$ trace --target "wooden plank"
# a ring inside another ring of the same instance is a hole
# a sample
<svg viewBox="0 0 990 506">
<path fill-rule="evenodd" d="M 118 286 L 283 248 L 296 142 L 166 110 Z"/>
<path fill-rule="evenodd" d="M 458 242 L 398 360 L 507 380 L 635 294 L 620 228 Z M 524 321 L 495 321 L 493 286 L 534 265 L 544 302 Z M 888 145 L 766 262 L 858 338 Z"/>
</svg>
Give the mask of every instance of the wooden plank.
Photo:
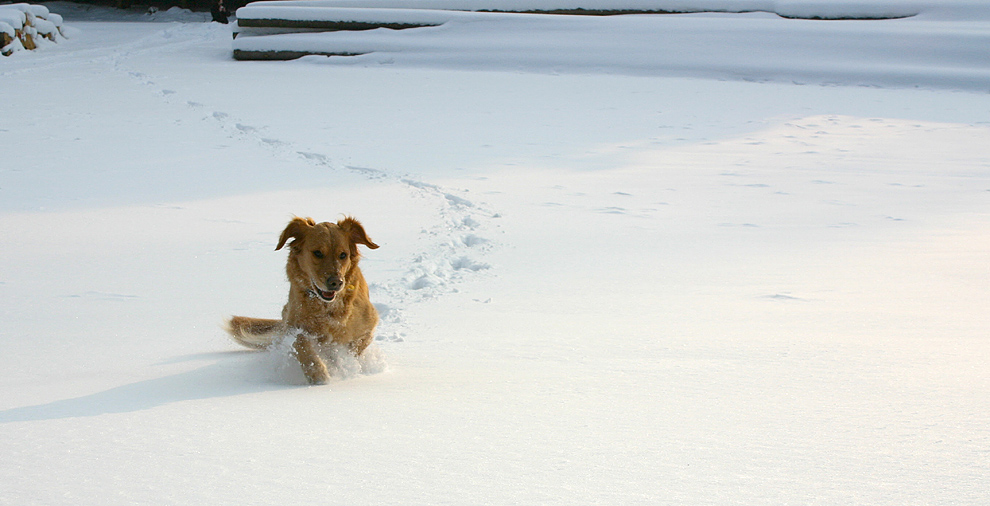
<svg viewBox="0 0 990 506">
<path fill-rule="evenodd" d="M 340 21 L 320 20 L 261 19 L 253 18 L 240 18 L 236 21 L 239 27 L 252 28 L 278 28 L 301 29 L 318 29 L 322 31 L 358 31 L 382 28 L 397 30 L 439 26 L 439 24 L 418 24 L 406 23 L 376 22 Z"/>
<path fill-rule="evenodd" d="M 658 9 L 596 9 L 574 8 L 572 9 L 555 9 L 513 10 L 491 9 L 480 9 L 473 12 L 507 13 L 526 14 L 559 15 L 594 16 L 640 15 L 649 14 L 682 14 L 688 12 L 682 11 Z"/>
<path fill-rule="evenodd" d="M 234 49 L 233 54 L 234 59 L 242 61 L 283 61 L 292 60 L 311 55 L 328 56 L 357 56 L 365 53 L 329 52 L 305 51 L 281 50 L 248 50 Z"/>
</svg>

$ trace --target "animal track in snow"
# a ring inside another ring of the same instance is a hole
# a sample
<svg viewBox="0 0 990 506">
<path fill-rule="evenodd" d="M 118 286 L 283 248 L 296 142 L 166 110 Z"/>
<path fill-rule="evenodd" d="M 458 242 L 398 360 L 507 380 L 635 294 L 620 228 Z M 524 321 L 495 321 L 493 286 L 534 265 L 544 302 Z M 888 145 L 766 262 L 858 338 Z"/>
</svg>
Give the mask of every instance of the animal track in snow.
<svg viewBox="0 0 990 506">
<path fill-rule="evenodd" d="M 160 90 L 159 97 L 167 103 L 189 109 L 204 109 L 203 119 L 212 121 L 231 138 L 239 142 L 252 142 L 284 158 L 293 158 L 304 163 L 332 171 L 346 170 L 372 180 L 391 180 L 406 185 L 411 191 L 437 203 L 440 221 L 426 229 L 427 244 L 410 258 L 403 273 L 394 279 L 378 281 L 369 285 L 381 319 L 376 336 L 377 341 L 402 342 L 409 333 L 402 310 L 411 304 L 432 299 L 457 291 L 456 284 L 466 278 L 491 269 L 490 265 L 478 259 L 496 246 L 489 234 L 494 230 L 493 221 L 501 216 L 468 196 L 466 192 L 448 188 L 385 170 L 358 166 L 342 166 L 335 164 L 328 154 L 300 149 L 290 140 L 278 138 L 264 126 L 260 128 L 222 111 L 210 110 L 210 106 L 197 101 L 184 100 L 181 93 L 171 90 Z M 131 77 L 146 85 L 154 84 L 144 73 L 131 72 Z"/>
<path fill-rule="evenodd" d="M 497 215 L 486 210 L 472 201 L 432 184 L 406 178 L 401 181 L 416 190 L 442 200 L 440 213 L 445 222 L 427 232 L 438 239 L 429 250 L 414 257 L 402 281 L 407 289 L 416 292 L 420 299 L 431 299 L 453 289 L 450 285 L 460 279 L 464 271 L 475 272 L 488 269 L 490 266 L 473 258 L 476 253 L 484 253 L 491 245 L 491 241 L 476 232 L 484 226 L 480 220 L 495 219 Z"/>
<path fill-rule="evenodd" d="M 80 294 L 71 294 L 63 296 L 66 298 L 71 298 L 75 299 L 79 298 L 86 299 L 95 299 L 105 301 L 121 301 L 134 300 L 139 298 L 139 296 L 130 294 L 125 294 L 94 291 L 88 291 Z"/>
<path fill-rule="evenodd" d="M 472 233 L 461 237 L 461 240 L 466 246 L 471 247 L 483 245 L 489 242 L 489 240 Z"/>
<path fill-rule="evenodd" d="M 478 262 L 466 256 L 462 256 L 454 260 L 451 264 L 455 270 L 463 270 L 465 269 L 475 271 L 484 270 L 490 268 L 489 264 Z"/>
<path fill-rule="evenodd" d="M 297 154 L 305 159 L 317 164 L 321 165 L 330 166 L 330 158 L 325 155 L 317 153 L 297 151 Z"/>
<path fill-rule="evenodd" d="M 383 179 L 388 177 L 388 174 L 384 171 L 377 169 L 368 168 L 362 167 L 350 166 L 345 167 L 350 171 L 359 173 L 371 179 Z"/>
<path fill-rule="evenodd" d="M 784 301 L 807 302 L 807 299 L 795 296 L 785 293 L 776 293 L 774 294 L 761 296 L 760 298 L 775 301 Z"/>
</svg>

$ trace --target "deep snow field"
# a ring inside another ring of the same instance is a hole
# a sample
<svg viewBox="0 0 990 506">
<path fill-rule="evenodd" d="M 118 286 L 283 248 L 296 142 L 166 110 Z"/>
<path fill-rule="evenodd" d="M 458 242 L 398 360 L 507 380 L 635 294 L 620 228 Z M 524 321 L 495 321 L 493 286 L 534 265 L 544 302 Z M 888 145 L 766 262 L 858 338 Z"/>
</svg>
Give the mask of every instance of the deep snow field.
<svg viewBox="0 0 990 506">
<path fill-rule="evenodd" d="M 699 54 L 686 71 L 652 59 L 583 52 L 579 32 L 598 19 L 596 37 L 622 49 L 643 47 L 606 18 L 532 18 L 533 32 L 513 26 L 513 46 L 495 45 L 481 57 L 463 25 L 404 35 L 410 43 L 357 58 L 308 57 L 290 62 L 236 62 L 231 57 L 231 27 L 203 22 L 204 15 L 178 11 L 153 15 L 49 3 L 73 31 L 64 43 L 0 60 L 0 505 L 102 504 L 687 505 L 980 505 L 990 498 L 990 65 L 985 54 L 990 15 L 975 2 L 958 14 L 879 21 L 806 21 L 756 14 L 700 14 L 640 17 L 693 35 L 668 40 L 664 55 L 695 51 L 690 42 L 745 18 L 759 23 L 783 56 L 752 55 L 738 70 Z M 293 214 L 334 221 L 344 214 L 356 216 L 381 249 L 366 252 L 362 266 L 382 315 L 376 343 L 362 359 L 339 357 L 331 384 L 310 388 L 283 346 L 268 353 L 239 349 L 221 330 L 228 314 L 277 317 L 287 294 L 283 251 L 273 252 L 279 233 Z M 910 73 L 861 63 L 871 33 L 925 36 L 931 22 L 963 61 L 919 53 Z M 793 23 L 854 33 L 857 43 L 829 53 L 828 67 L 850 70 L 823 76 L 793 63 L 808 59 Z M 484 38 L 500 34 L 498 24 L 479 28 Z M 909 4 L 937 12 L 935 0 Z"/>
</svg>

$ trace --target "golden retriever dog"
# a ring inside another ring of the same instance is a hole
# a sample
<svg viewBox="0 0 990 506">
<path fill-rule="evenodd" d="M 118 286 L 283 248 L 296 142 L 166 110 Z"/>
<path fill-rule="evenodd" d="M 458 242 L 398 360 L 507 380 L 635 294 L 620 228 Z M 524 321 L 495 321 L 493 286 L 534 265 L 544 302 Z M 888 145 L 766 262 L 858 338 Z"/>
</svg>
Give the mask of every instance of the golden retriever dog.
<svg viewBox="0 0 990 506">
<path fill-rule="evenodd" d="M 280 335 L 296 332 L 293 348 L 307 380 L 312 384 L 325 384 L 330 378 L 329 372 L 318 352 L 319 346 L 334 343 L 345 345 L 358 356 L 371 344 L 379 315 L 370 301 L 368 286 L 358 266 L 360 255 L 357 248 L 359 244 L 375 250 L 379 246 L 369 239 L 362 225 L 350 216 L 333 223 L 317 223 L 312 219 L 295 217 L 284 229 L 275 249 L 280 251 L 291 238 L 286 270 L 290 284 L 289 296 L 280 320 L 233 316 L 228 322 L 227 330 L 236 342 L 251 348 L 260 349 L 268 348 Z"/>
</svg>

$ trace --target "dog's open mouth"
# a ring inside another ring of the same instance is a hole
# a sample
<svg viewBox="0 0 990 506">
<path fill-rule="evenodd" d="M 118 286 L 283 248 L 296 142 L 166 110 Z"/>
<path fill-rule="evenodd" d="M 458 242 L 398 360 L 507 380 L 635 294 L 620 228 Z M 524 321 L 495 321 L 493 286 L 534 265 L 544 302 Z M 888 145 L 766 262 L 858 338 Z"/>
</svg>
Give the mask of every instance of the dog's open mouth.
<svg viewBox="0 0 990 506">
<path fill-rule="evenodd" d="M 313 289 L 313 293 L 319 298 L 326 302 L 332 302 L 335 298 L 338 292 L 334 291 L 325 291 L 318 288 L 317 289 L 314 285 Z"/>
</svg>

